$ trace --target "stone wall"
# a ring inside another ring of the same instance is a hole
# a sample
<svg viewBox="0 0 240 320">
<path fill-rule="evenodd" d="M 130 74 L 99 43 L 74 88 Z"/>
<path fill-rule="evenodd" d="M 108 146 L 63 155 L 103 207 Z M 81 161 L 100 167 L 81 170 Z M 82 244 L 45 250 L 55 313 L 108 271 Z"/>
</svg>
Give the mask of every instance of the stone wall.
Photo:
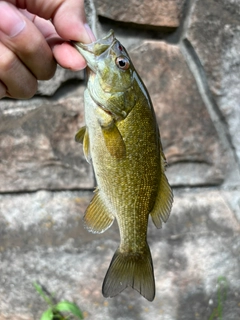
<svg viewBox="0 0 240 320">
<path fill-rule="evenodd" d="M 104 35 L 110 29 L 114 29 L 116 36 L 128 50 L 136 68 L 147 86 L 153 102 L 160 128 L 164 151 L 169 164 L 167 175 L 174 190 L 174 206 L 168 222 L 161 230 L 156 230 L 150 221 L 148 236 L 154 263 L 157 292 L 153 303 L 147 302 L 134 291 L 129 289 L 113 299 L 104 299 L 101 294 L 101 284 L 111 258 L 118 245 L 119 238 L 117 224 L 101 236 L 90 234 L 83 229 L 81 218 L 91 198 L 95 182 L 91 166 L 85 161 L 81 145 L 75 143 L 74 135 L 84 122 L 83 93 L 85 85 L 83 72 L 71 72 L 59 68 L 53 80 L 39 83 L 39 93 L 28 101 L 0 100 L 0 320 L 25 320 L 39 319 L 41 314 L 47 307 L 34 290 L 32 284 L 35 280 L 55 294 L 56 299 L 74 301 L 82 308 L 86 319 L 103 320 L 122 319 L 201 320 L 210 318 L 216 307 L 219 312 L 219 319 L 235 320 L 240 318 L 240 87 L 240 2 L 236 0 L 156 0 L 152 1 L 128 0 L 115 1 L 107 0 L 87 0 L 86 5 L 88 20 L 97 37 Z M 227 295 L 219 300 L 219 293 L 226 288 Z"/>
</svg>

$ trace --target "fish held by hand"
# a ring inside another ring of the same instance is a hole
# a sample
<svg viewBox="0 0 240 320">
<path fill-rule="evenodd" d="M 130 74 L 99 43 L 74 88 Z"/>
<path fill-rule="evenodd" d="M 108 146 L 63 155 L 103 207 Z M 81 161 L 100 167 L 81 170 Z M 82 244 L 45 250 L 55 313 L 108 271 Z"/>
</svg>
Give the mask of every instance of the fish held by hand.
<svg viewBox="0 0 240 320">
<path fill-rule="evenodd" d="M 172 207 L 173 195 L 165 174 L 165 157 L 163 153 L 158 126 L 150 97 L 145 86 L 136 71 L 126 50 L 115 37 L 112 30 L 107 36 L 90 44 L 85 44 L 73 42 L 74 46 L 86 60 L 90 70 L 87 88 L 84 93 L 85 115 L 86 126 L 80 129 L 75 138 L 78 142 L 82 143 L 85 157 L 88 162 L 92 162 L 98 186 L 94 196 L 86 211 L 84 218 L 85 227 L 91 232 L 100 233 L 108 229 L 116 218 L 119 227 L 120 235 L 120 244 L 113 257 L 103 283 L 102 290 L 104 297 L 114 297 L 129 285 L 150 301 L 154 300 L 155 292 L 154 274 L 151 255 L 147 240 L 147 228 L 149 214 L 157 228 L 161 228 L 163 222 L 167 221 Z"/>
</svg>

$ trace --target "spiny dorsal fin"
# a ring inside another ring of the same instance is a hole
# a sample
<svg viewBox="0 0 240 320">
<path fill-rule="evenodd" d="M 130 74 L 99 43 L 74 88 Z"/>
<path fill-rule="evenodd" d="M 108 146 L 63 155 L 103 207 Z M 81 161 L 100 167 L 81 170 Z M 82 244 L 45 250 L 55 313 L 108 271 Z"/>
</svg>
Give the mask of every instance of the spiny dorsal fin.
<svg viewBox="0 0 240 320">
<path fill-rule="evenodd" d="M 112 157 L 120 159 L 126 156 L 126 147 L 123 139 L 122 136 L 114 122 L 109 126 L 107 127 L 102 127 L 102 131 L 105 143 L 106 146 L 108 150 Z"/>
<path fill-rule="evenodd" d="M 98 189 L 97 189 L 95 194 L 86 211 L 85 215 L 83 219 L 84 221 L 84 225 L 88 231 L 92 232 L 93 233 L 101 233 L 108 229 L 112 224 L 114 220 L 114 216 L 113 215 L 106 206 L 103 201 L 101 197 L 101 195 Z"/>
<path fill-rule="evenodd" d="M 91 158 L 90 149 L 90 144 L 88 130 L 86 126 L 85 126 L 81 128 L 80 129 L 75 136 L 75 141 L 83 144 L 83 149 L 84 155 L 86 159 L 86 161 L 90 163 Z"/>
<path fill-rule="evenodd" d="M 161 177 L 155 204 L 153 209 L 150 213 L 153 221 L 155 225 L 158 229 L 162 227 L 162 221 L 166 222 L 170 214 L 173 201 L 173 194 L 164 171 L 165 171 L 166 162 L 165 158 L 161 153 Z"/>
<path fill-rule="evenodd" d="M 108 270 L 103 283 L 102 292 L 104 297 L 114 297 L 122 291 L 128 286 L 130 286 L 137 291 L 144 297 L 149 301 L 153 301 L 155 294 L 155 284 L 154 277 L 151 254 L 148 246 L 146 242 L 146 249 L 140 253 L 138 252 L 135 253 L 123 252 L 119 249 L 115 252 Z"/>
</svg>

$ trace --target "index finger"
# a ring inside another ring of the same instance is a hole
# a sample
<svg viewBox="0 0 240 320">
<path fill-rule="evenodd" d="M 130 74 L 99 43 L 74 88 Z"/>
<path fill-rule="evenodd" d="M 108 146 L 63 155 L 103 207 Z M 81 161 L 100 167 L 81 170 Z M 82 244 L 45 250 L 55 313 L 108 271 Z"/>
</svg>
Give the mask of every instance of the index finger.
<svg viewBox="0 0 240 320">
<path fill-rule="evenodd" d="M 45 0 L 26 0 L 21 2 L 16 0 L 5 0 L 22 9 L 26 9 L 30 12 L 39 16 L 47 20 L 51 19 L 55 27 L 57 32 L 63 39 L 68 40 L 73 40 L 82 42 L 87 43 L 92 42 L 95 38 L 90 29 L 86 24 L 86 17 L 84 9 L 84 0 L 57 0 L 53 1 Z"/>
</svg>

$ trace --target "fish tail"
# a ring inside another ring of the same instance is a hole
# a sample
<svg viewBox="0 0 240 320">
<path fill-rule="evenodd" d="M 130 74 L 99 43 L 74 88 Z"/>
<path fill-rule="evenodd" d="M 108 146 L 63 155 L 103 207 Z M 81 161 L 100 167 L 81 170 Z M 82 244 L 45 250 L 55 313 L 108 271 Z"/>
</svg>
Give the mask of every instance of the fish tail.
<svg viewBox="0 0 240 320">
<path fill-rule="evenodd" d="M 106 275 L 103 283 L 102 292 L 104 297 L 112 297 L 116 295 L 122 291 L 128 286 L 130 286 L 137 291 L 144 297 L 149 301 L 153 301 L 155 294 L 155 285 L 153 268 L 151 255 L 147 242 L 146 247 L 144 251 L 140 253 L 126 252 L 121 252 L 119 248 L 118 248 L 113 257 Z"/>
</svg>

